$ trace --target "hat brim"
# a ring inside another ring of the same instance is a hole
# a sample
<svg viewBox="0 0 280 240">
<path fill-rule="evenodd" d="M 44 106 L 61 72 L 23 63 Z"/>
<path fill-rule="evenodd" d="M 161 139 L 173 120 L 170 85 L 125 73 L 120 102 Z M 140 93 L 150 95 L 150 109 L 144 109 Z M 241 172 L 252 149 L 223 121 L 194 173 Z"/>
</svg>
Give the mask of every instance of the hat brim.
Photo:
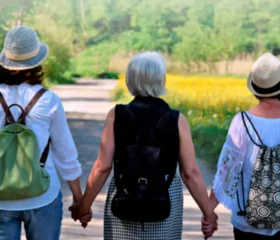
<svg viewBox="0 0 280 240">
<path fill-rule="evenodd" d="M 280 94 L 280 89 L 275 91 L 274 92 L 265 94 L 257 92 L 254 88 L 252 84 L 253 83 L 253 79 L 252 74 L 250 74 L 247 81 L 247 87 L 255 96 L 264 97 L 272 97 Z"/>
<path fill-rule="evenodd" d="M 34 68 L 42 64 L 43 62 L 47 57 L 49 53 L 49 49 L 47 45 L 44 43 L 40 43 L 40 49 L 38 54 L 34 57 L 30 59 L 22 61 L 15 61 L 7 59 L 4 53 L 5 52 L 1 52 L 0 57 L 0 65 L 4 68 L 10 70 L 26 70 Z"/>
</svg>

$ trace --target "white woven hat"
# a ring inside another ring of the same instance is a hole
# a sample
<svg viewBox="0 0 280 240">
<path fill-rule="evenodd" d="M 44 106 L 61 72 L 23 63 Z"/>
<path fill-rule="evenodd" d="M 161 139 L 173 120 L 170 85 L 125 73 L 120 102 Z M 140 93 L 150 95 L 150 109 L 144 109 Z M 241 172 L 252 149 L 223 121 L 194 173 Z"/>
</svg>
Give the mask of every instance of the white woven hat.
<svg viewBox="0 0 280 240">
<path fill-rule="evenodd" d="M 251 72 L 248 78 L 247 85 L 248 89 L 255 95 L 261 97 L 272 97 L 276 95 L 280 94 L 280 59 L 270 53 L 267 53 L 263 55 L 254 63 Z"/>
<path fill-rule="evenodd" d="M 48 46 L 40 41 L 38 37 L 36 32 L 31 28 L 26 26 L 19 26 L 11 30 L 7 35 L 5 39 L 4 48 L 0 55 L 0 63 L 5 69 L 12 70 L 25 70 L 34 68 L 42 64 L 48 55 L 49 51 Z"/>
</svg>

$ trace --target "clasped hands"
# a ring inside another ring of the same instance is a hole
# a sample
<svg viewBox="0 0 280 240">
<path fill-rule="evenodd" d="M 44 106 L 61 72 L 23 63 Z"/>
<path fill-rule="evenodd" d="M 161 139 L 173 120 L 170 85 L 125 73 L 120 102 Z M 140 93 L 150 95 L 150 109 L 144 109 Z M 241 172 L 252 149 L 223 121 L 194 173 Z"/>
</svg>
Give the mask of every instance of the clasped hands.
<svg viewBox="0 0 280 240">
<path fill-rule="evenodd" d="M 71 216 L 74 221 L 75 221 L 79 220 L 83 228 L 86 228 L 89 222 L 91 221 L 92 217 L 92 211 L 90 210 L 87 211 L 83 210 L 81 204 L 77 202 L 74 202 L 69 208 L 70 213 L 71 211 Z"/>
<path fill-rule="evenodd" d="M 203 216 L 201 222 L 201 229 L 203 233 L 204 237 L 205 240 L 212 237 L 214 233 L 214 232 L 218 230 L 218 217 L 216 213 L 214 211 L 213 213 L 207 216 Z"/>
<path fill-rule="evenodd" d="M 84 210 L 79 202 L 74 202 L 69 208 L 70 213 L 71 211 L 71 216 L 74 221 L 75 221 L 79 220 L 83 228 L 86 228 L 89 222 L 91 221 L 92 217 L 92 211 L 90 210 Z M 214 233 L 214 232 L 218 230 L 218 225 L 217 220 L 218 222 L 218 217 L 216 213 L 212 211 L 212 214 L 208 215 L 202 217 L 201 222 L 201 229 L 203 233 L 204 237 L 205 240 L 212 237 Z"/>
</svg>

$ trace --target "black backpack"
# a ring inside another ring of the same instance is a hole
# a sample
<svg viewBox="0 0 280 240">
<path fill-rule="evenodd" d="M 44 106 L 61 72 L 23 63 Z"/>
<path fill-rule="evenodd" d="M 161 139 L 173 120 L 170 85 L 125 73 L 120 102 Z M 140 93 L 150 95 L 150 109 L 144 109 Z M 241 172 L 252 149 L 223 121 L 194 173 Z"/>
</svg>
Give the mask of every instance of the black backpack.
<svg viewBox="0 0 280 240">
<path fill-rule="evenodd" d="M 154 122 L 149 125 L 137 120 L 134 113 L 132 105 L 118 105 L 116 111 L 122 112 L 122 116 L 126 116 L 126 123 L 122 123 L 127 128 L 121 139 L 124 143 L 119 148 L 116 143 L 116 149 L 114 161 L 114 172 L 117 191 L 112 201 L 111 209 L 113 214 L 122 220 L 138 222 L 153 222 L 162 221 L 169 217 L 171 206 L 169 192 L 169 188 L 175 175 L 178 158 L 177 153 L 173 154 L 169 151 L 167 154 L 168 147 L 163 148 L 164 137 L 163 132 L 168 128 L 168 124 L 177 124 L 179 115 L 177 111 L 172 110 L 163 112 L 158 121 Z M 175 144 L 178 144 L 177 140 L 175 138 Z"/>
</svg>

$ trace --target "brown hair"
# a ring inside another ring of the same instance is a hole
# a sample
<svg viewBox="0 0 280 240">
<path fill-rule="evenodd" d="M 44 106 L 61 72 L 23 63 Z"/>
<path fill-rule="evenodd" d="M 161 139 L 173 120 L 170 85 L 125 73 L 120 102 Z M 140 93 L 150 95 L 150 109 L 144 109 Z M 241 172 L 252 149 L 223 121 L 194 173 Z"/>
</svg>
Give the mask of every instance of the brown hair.
<svg viewBox="0 0 280 240">
<path fill-rule="evenodd" d="M 39 66 L 32 69 L 16 71 L 14 70 L 8 70 L 0 66 L 0 83 L 3 83 L 9 85 L 19 85 L 22 83 L 27 83 L 31 85 L 42 84 L 44 78 L 44 74 L 42 66 Z"/>
</svg>

